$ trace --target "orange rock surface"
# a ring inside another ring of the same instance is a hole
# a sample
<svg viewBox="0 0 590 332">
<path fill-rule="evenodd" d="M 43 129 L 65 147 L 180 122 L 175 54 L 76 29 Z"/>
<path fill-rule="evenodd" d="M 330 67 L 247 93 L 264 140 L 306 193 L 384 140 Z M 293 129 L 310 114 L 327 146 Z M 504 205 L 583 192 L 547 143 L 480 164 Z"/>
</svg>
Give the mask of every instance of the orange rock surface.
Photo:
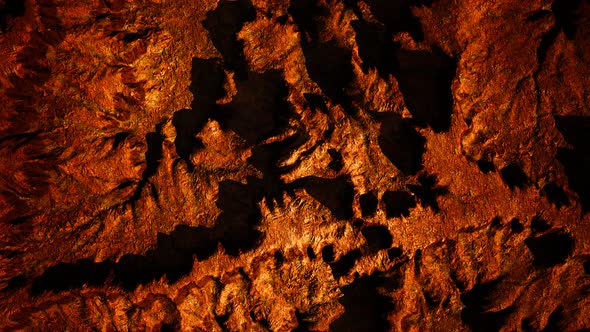
<svg viewBox="0 0 590 332">
<path fill-rule="evenodd" d="M 0 330 L 49 331 L 464 331 L 572 331 L 590 328 L 590 4 L 589 0 L 194 0 L 98 0 L 0 0 Z"/>
</svg>

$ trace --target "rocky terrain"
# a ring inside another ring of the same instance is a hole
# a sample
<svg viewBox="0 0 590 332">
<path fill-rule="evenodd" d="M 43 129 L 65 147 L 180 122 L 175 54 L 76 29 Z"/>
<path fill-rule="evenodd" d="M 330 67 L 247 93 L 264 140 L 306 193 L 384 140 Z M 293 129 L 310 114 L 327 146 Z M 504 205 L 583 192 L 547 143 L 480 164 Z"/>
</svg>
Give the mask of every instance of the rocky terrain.
<svg viewBox="0 0 590 332">
<path fill-rule="evenodd" d="M 12 331 L 576 331 L 590 328 L 590 0 L 135 0 L 0 0 L 0 318 L 0 330 Z"/>
</svg>

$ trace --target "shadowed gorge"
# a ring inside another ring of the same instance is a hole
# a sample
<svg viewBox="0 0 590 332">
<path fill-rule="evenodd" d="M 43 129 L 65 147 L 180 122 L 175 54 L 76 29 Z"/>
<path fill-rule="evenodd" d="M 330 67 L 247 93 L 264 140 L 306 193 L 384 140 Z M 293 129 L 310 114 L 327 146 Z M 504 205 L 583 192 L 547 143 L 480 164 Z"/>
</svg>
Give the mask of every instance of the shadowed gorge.
<svg viewBox="0 0 590 332">
<path fill-rule="evenodd" d="M 386 79 L 389 75 L 393 75 L 398 83 L 406 105 L 411 113 L 415 124 L 421 127 L 429 126 L 436 132 L 449 131 L 453 102 L 451 86 L 456 70 L 456 62 L 438 48 L 434 48 L 431 52 L 404 50 L 399 43 L 393 42 L 390 37 L 390 31 L 380 25 L 360 20 L 354 20 L 351 24 L 354 29 L 359 50 L 359 54 L 363 61 L 363 69 L 366 73 L 368 68 L 376 68 L 380 76 Z M 421 34 L 416 30 L 412 30 L 417 34 Z"/>
<path fill-rule="evenodd" d="M 193 58 L 191 68 L 191 84 L 189 88 L 193 96 L 193 101 L 191 105 L 191 109 L 185 109 L 174 112 L 172 123 L 176 130 L 176 139 L 174 141 L 177 153 L 181 159 L 191 166 L 190 156 L 197 148 L 201 148 L 202 144 L 199 139 L 195 137 L 201 129 L 207 119 L 213 115 L 216 110 L 216 100 L 222 97 L 225 93 L 223 88 L 224 78 L 223 66 L 215 59 L 206 59 Z"/>
<path fill-rule="evenodd" d="M 373 215 L 376 212 L 377 208 L 378 202 L 377 198 L 373 192 L 370 192 L 363 194 L 359 197 L 362 214 L 362 216 L 365 217 Z"/>
<path fill-rule="evenodd" d="M 500 170 L 501 177 L 504 181 L 511 189 L 518 188 L 522 188 L 526 185 L 528 180 L 526 175 L 518 165 L 513 162 Z"/>
<path fill-rule="evenodd" d="M 21 16 L 25 14 L 26 5 L 24 0 L 8 0 L 0 4 L 0 31 L 3 31 L 9 28 L 9 25 L 14 18 Z"/>
<path fill-rule="evenodd" d="M 387 314 L 395 309 L 392 299 L 380 293 L 379 288 L 392 282 L 385 277 L 379 274 L 358 278 L 356 281 L 342 289 L 344 295 L 339 302 L 345 307 L 345 313 L 330 326 L 331 330 L 336 331 L 388 331 L 391 327 L 387 319 Z"/>
<path fill-rule="evenodd" d="M 255 9 L 249 0 L 221 0 L 216 9 L 208 13 L 206 18 L 203 22 L 204 27 L 208 30 L 213 43 L 223 58 L 225 66 L 234 71 L 238 78 L 242 80 L 247 78 L 248 72 L 248 66 L 244 59 L 242 42 L 237 39 L 237 34 L 245 23 L 255 19 Z"/>
<path fill-rule="evenodd" d="M 393 73 L 398 82 L 406 104 L 418 126 L 430 126 L 436 133 L 449 130 L 453 101 L 451 91 L 451 84 L 455 75 L 456 67 L 455 61 L 446 55 L 440 50 L 435 48 L 431 53 L 399 50 L 394 54 L 397 60 L 394 64 Z"/>
<path fill-rule="evenodd" d="M 389 248 L 392 244 L 392 238 L 391 234 L 387 228 L 383 226 L 380 225 L 376 226 L 370 226 L 366 227 L 361 230 L 362 234 L 366 241 L 371 251 L 376 251 Z"/>
<path fill-rule="evenodd" d="M 513 1 L 425 0 L 226 0 L 130 1 L 0 0 L 0 279 L 0 331 L 585 331 L 590 329 L 590 158 L 590 4 L 588 0 Z"/>
<path fill-rule="evenodd" d="M 538 266 L 544 267 L 548 267 L 563 263 L 568 257 L 572 253 L 574 244 L 572 238 L 567 234 L 559 232 L 553 232 L 537 237 L 525 239 L 526 245 L 534 257 L 533 263 Z"/>
<path fill-rule="evenodd" d="M 555 118 L 557 128 L 571 148 L 559 148 L 557 154 L 557 159 L 564 165 L 569 181 L 570 188 L 578 194 L 582 203 L 583 213 L 590 211 L 590 176 L 586 170 L 590 167 L 590 117 L 585 117 L 569 116 L 567 117 L 557 117 Z"/>
<path fill-rule="evenodd" d="M 341 175 L 340 177 L 333 179 L 310 177 L 299 180 L 292 185 L 304 188 L 306 192 L 316 200 L 329 209 L 333 216 L 338 219 L 349 219 L 353 217 L 352 205 L 354 197 L 354 188 L 347 177 Z"/>
<path fill-rule="evenodd" d="M 383 194 L 381 199 L 384 204 L 387 217 L 391 218 L 395 218 L 403 216 L 407 217 L 410 213 L 410 209 L 416 207 L 416 202 L 414 197 L 410 193 L 403 191 L 388 191 Z"/>
<path fill-rule="evenodd" d="M 306 66 L 308 74 L 312 80 L 318 84 L 324 94 L 328 96 L 333 102 L 341 104 L 348 113 L 352 114 L 352 100 L 346 91 L 354 77 L 353 69 L 350 63 L 351 53 L 350 51 L 340 46 L 334 41 L 330 41 L 323 43 L 312 43 L 302 42 L 302 47 L 306 60 Z"/>
<path fill-rule="evenodd" d="M 399 170 L 406 174 L 412 175 L 417 173 L 422 167 L 422 156 L 424 152 L 424 147 L 425 141 L 424 137 L 411 126 L 408 121 L 394 114 L 377 114 L 376 117 L 381 118 L 381 128 L 378 141 L 382 152 Z"/>
<path fill-rule="evenodd" d="M 237 83 L 238 94 L 232 99 L 231 103 L 221 106 L 213 118 L 217 120 L 224 129 L 228 129 L 233 131 L 245 140 L 247 144 L 252 145 L 258 143 L 274 134 L 278 134 L 278 130 L 287 125 L 290 106 L 285 102 L 288 92 L 284 82 L 278 72 L 272 71 L 263 74 L 253 73 L 248 73 L 248 79 Z"/>
<path fill-rule="evenodd" d="M 222 212 L 213 228 L 178 225 L 170 235 L 158 233 L 156 248 L 148 251 L 142 255 L 129 254 L 122 257 L 118 262 L 108 261 L 96 263 L 88 259 L 83 259 L 71 264 L 61 263 L 51 267 L 33 282 L 31 292 L 35 295 L 48 290 L 57 292 L 89 285 L 99 286 L 106 283 L 109 279 L 127 289 L 131 290 L 138 286 L 165 277 L 171 284 L 191 271 L 194 259 L 202 260 L 207 258 L 217 251 L 217 243 L 220 243 L 229 255 L 237 255 L 241 252 L 253 249 L 258 243 L 263 234 L 256 229 L 260 219 L 260 213 L 255 204 L 260 195 L 250 186 L 234 181 L 225 181 L 219 184 L 219 197 L 216 204 Z"/>
<path fill-rule="evenodd" d="M 347 92 L 354 78 L 353 68 L 351 62 L 352 52 L 338 43 L 335 39 L 325 40 L 318 33 L 325 24 L 330 12 L 328 8 L 319 4 L 318 0 L 306 0 L 302 1 L 292 0 L 289 11 L 301 34 L 301 46 L 305 60 L 307 72 L 311 79 L 318 84 L 324 94 L 330 98 L 333 102 L 341 105 L 347 113 L 354 115 L 355 111 L 352 105 L 353 98 Z"/>
<path fill-rule="evenodd" d="M 500 310 L 493 310 L 494 293 L 502 280 L 494 280 L 489 282 L 475 285 L 471 290 L 461 295 L 461 300 L 465 306 L 461 313 L 461 317 L 464 322 L 474 330 L 481 331 L 497 331 L 504 323 L 508 315 L 512 312 L 512 308 L 508 307 Z"/>
</svg>

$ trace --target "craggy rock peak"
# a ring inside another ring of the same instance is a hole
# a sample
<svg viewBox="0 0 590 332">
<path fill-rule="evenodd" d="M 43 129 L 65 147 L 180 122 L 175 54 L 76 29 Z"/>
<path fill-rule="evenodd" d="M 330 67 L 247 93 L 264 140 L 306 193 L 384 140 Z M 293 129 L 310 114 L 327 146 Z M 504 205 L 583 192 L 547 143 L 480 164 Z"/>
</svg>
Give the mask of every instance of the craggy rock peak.
<svg viewBox="0 0 590 332">
<path fill-rule="evenodd" d="M 0 0 L 0 330 L 203 331 L 575 331 L 590 327 L 590 0 L 283 0 L 140 0 L 134 1 Z"/>
</svg>

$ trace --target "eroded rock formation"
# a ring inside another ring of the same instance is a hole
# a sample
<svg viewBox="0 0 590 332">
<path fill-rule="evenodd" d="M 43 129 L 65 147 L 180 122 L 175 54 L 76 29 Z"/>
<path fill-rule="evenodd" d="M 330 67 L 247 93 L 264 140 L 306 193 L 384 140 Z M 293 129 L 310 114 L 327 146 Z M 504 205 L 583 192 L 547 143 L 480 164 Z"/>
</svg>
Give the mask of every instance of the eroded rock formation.
<svg viewBox="0 0 590 332">
<path fill-rule="evenodd" d="M 485 1 L 481 0 L 268 0 L 130 1 L 0 0 L 0 302 L 0 330 L 211 331 L 376 331 L 399 330 L 549 331 L 590 329 L 590 3 L 586 0 Z"/>
</svg>

